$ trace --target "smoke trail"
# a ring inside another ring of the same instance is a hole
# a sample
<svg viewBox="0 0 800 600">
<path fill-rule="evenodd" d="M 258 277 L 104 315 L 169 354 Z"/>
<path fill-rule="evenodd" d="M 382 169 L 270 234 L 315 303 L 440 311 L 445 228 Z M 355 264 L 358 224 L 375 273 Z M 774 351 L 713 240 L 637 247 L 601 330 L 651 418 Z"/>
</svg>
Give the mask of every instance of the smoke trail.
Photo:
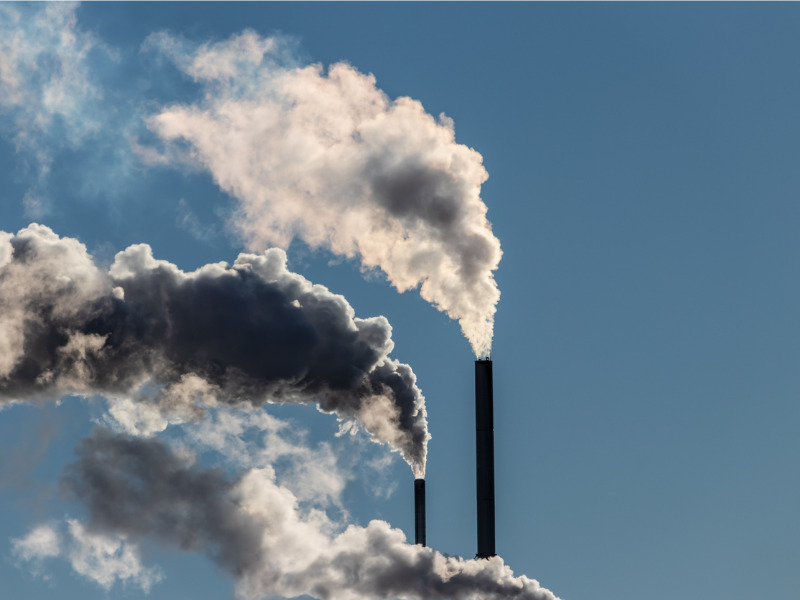
<svg viewBox="0 0 800 600">
<path fill-rule="evenodd" d="M 188 551 L 202 552 L 237 578 L 237 595 L 249 599 L 278 596 L 293 597 L 305 594 L 324 600 L 392 599 L 427 600 L 497 600 L 513 598 L 524 600 L 555 600 L 556 596 L 525 575 L 516 577 L 498 556 L 488 560 L 467 560 L 443 555 L 430 548 L 407 544 L 403 533 L 380 521 L 371 521 L 367 527 L 350 526 L 341 532 L 320 510 L 301 511 L 291 491 L 276 484 L 270 470 L 249 470 L 233 481 L 220 470 L 201 468 L 176 455 L 159 440 L 116 435 L 99 429 L 79 445 L 77 461 L 65 469 L 61 487 L 68 496 L 81 501 L 88 509 L 90 529 L 138 539 L 147 538 Z"/>
<path fill-rule="evenodd" d="M 170 263 L 154 259 L 148 245 L 135 245 L 119 253 L 108 272 L 99 269 L 78 240 L 60 237 L 43 225 L 32 225 L 16 234 L 0 233 L 0 402 L 63 397 L 68 394 L 104 394 L 141 409 L 139 414 L 164 415 L 181 420 L 202 416 L 202 406 L 218 403 L 256 405 L 266 402 L 317 403 L 320 409 L 357 422 L 376 440 L 391 444 L 419 474 L 424 471 L 428 435 L 424 401 L 410 367 L 387 357 L 393 346 L 390 326 L 384 317 L 359 319 L 344 298 L 287 270 L 285 252 L 273 248 L 260 255 L 241 254 L 232 266 L 220 262 L 186 274 Z M 139 428 L 150 432 L 165 427 L 146 423 Z"/>
<path fill-rule="evenodd" d="M 204 97 L 198 104 L 168 106 L 149 120 L 148 125 L 167 145 L 168 155 L 209 169 L 219 186 L 241 202 L 234 224 L 253 249 L 275 244 L 286 248 L 293 236 L 346 257 L 359 257 L 365 268 L 380 268 L 400 292 L 419 287 L 422 297 L 460 323 L 476 354 L 483 356 L 490 352 L 494 314 L 499 294 L 493 275 L 502 254 L 486 216 L 487 208 L 478 194 L 487 176 L 480 153 L 456 142 L 452 120 L 443 115 L 434 120 L 418 101 L 403 96 L 392 101 L 376 85 L 375 78 L 341 62 L 324 69 L 319 65 L 294 67 L 281 41 L 246 32 L 227 40 L 195 48 L 164 33 L 149 37 L 149 46 L 169 55 L 185 73 L 204 86 Z"/>
</svg>

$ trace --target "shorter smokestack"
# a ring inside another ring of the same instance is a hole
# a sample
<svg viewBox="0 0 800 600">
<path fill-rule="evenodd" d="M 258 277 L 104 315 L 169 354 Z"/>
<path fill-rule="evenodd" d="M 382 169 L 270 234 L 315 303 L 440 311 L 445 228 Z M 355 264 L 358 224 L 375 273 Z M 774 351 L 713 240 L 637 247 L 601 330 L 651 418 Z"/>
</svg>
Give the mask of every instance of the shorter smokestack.
<svg viewBox="0 0 800 600">
<path fill-rule="evenodd" d="M 419 545 L 426 546 L 426 529 L 425 486 L 425 480 L 420 478 L 414 480 L 415 514 L 415 543 Z"/>
</svg>

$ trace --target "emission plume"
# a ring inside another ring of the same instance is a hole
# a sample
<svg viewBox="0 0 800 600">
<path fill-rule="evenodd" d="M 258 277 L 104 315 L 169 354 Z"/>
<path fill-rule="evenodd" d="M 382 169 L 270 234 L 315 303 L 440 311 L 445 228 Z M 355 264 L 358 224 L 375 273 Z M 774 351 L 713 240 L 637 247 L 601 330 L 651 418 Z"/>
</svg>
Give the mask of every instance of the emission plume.
<svg viewBox="0 0 800 600">
<path fill-rule="evenodd" d="M 286 248 L 293 238 L 349 258 L 357 257 L 365 270 L 379 269 L 400 292 L 418 288 L 423 298 L 458 321 L 477 356 L 489 355 L 498 289 L 493 275 L 501 257 L 500 245 L 491 228 L 479 190 L 488 176 L 478 152 L 455 141 L 454 122 L 443 114 L 434 119 L 418 101 L 404 96 L 392 100 L 376 86 L 376 78 L 347 64 L 296 66 L 284 43 L 279 38 L 264 38 L 251 31 L 221 41 L 196 47 L 162 32 L 149 37 L 149 47 L 170 56 L 184 73 L 203 86 L 203 98 L 196 103 L 166 106 L 148 120 L 148 127 L 166 143 L 165 155 L 150 160 L 186 162 L 208 170 L 220 187 L 240 202 L 232 223 L 253 250 L 272 245 Z"/>
<path fill-rule="evenodd" d="M 368 600 L 401 598 L 412 600 L 508 600 L 556 600 L 555 595 L 524 575 L 516 577 L 498 556 L 487 560 L 468 560 L 446 556 L 430 548 L 408 544 L 403 533 L 376 519 L 364 527 L 351 525 L 342 530 L 320 510 L 302 510 L 291 491 L 276 484 L 271 469 L 252 469 L 232 479 L 221 470 L 200 467 L 159 441 L 96 430 L 78 446 L 78 460 L 65 469 L 61 487 L 67 496 L 83 503 L 89 514 L 89 531 L 137 540 L 151 540 L 186 551 L 201 552 L 235 577 L 237 596 L 249 599 L 280 596 L 293 597 L 305 594 L 324 600 Z"/>
<path fill-rule="evenodd" d="M 423 474 L 428 436 L 424 400 L 410 367 L 387 356 L 393 347 L 390 325 L 384 317 L 358 319 L 346 299 L 287 270 L 285 252 L 273 248 L 261 254 L 240 254 L 233 265 L 215 262 L 187 274 L 168 262 L 155 259 L 148 245 L 134 245 L 119 253 L 108 271 L 99 268 L 78 240 L 60 237 L 45 226 L 33 224 L 15 234 L 0 234 L 0 403 L 60 398 L 68 394 L 101 395 L 111 398 L 111 410 L 119 423 L 144 434 L 162 430 L 168 423 L 199 419 L 205 405 L 257 405 L 267 402 L 311 403 L 347 422 L 357 422 L 377 441 L 387 443 L 404 457 L 416 474 Z"/>
</svg>

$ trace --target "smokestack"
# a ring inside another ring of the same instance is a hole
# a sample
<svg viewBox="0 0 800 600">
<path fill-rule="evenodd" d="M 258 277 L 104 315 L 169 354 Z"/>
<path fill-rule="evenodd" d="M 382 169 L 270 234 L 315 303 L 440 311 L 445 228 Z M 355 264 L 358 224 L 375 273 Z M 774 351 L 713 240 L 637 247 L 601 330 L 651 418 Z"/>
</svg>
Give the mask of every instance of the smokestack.
<svg viewBox="0 0 800 600">
<path fill-rule="evenodd" d="M 425 480 L 421 478 L 414 480 L 415 515 L 415 544 L 426 546 L 426 519 L 425 496 Z"/>
<path fill-rule="evenodd" d="M 478 545 L 477 558 L 488 558 L 495 555 L 495 517 L 493 407 L 492 361 L 488 359 L 475 360 L 475 396 L 476 418 L 476 465 L 477 499 L 477 529 Z"/>
</svg>

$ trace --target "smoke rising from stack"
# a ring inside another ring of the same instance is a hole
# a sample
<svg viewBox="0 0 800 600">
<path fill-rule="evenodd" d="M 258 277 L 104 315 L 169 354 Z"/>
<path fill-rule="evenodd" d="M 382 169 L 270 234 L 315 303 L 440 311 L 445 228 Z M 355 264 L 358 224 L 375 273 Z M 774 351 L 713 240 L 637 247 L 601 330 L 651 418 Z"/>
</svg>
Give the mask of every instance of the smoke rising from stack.
<svg viewBox="0 0 800 600">
<path fill-rule="evenodd" d="M 413 600 L 503 600 L 514 597 L 523 600 L 556 600 L 553 594 L 525 576 L 516 577 L 499 557 L 477 561 L 445 556 L 427 547 L 407 544 L 403 533 L 380 521 L 372 521 L 365 527 L 351 525 L 342 531 L 320 511 L 300 509 L 292 491 L 277 485 L 269 469 L 251 469 L 232 479 L 219 470 L 198 467 L 157 440 L 138 438 L 97 430 L 78 447 L 78 461 L 66 467 L 61 484 L 66 496 L 83 502 L 89 514 L 89 529 L 107 534 L 124 535 L 133 540 L 149 539 L 187 551 L 201 552 L 236 577 L 238 597 L 252 599 L 273 596 L 295 597 L 304 594 L 325 600 L 366 600 L 402 598 Z"/>
<path fill-rule="evenodd" d="M 61 238 L 46 226 L 32 225 L 15 234 L 0 234 L 0 403 L 59 398 L 69 394 L 102 395 L 112 398 L 112 410 L 120 423 L 144 433 L 162 430 L 168 421 L 192 420 L 202 416 L 204 404 L 258 405 L 266 402 L 317 403 L 321 410 L 358 423 L 377 441 L 387 443 L 404 457 L 418 477 L 423 474 L 428 436 L 424 401 L 410 367 L 391 359 L 391 327 L 384 317 L 358 319 L 344 298 L 287 270 L 285 252 L 274 248 L 259 255 L 242 253 L 231 267 L 224 263 L 209 264 L 186 274 L 170 263 L 154 259 L 148 245 L 135 245 L 119 253 L 109 271 L 100 270 L 77 239 Z"/>
<path fill-rule="evenodd" d="M 376 85 L 375 78 L 343 63 L 297 67 L 281 40 L 246 32 L 227 40 L 198 47 L 164 33 L 149 36 L 149 48 L 170 56 L 182 71 L 204 87 L 201 101 L 167 107 L 150 118 L 147 125 L 167 146 L 158 161 L 186 162 L 207 169 L 221 188 L 240 202 L 232 223 L 253 250 L 274 244 L 286 248 L 294 237 L 339 255 L 359 258 L 365 269 L 380 269 L 400 292 L 418 287 L 423 298 L 458 322 L 478 357 L 490 354 L 494 314 L 499 292 L 493 274 L 503 253 L 486 217 L 487 208 L 479 196 L 482 183 L 488 178 L 480 153 L 456 142 L 452 120 L 442 114 L 437 119 L 426 113 L 420 102 L 404 96 L 391 101 Z"/>
</svg>

